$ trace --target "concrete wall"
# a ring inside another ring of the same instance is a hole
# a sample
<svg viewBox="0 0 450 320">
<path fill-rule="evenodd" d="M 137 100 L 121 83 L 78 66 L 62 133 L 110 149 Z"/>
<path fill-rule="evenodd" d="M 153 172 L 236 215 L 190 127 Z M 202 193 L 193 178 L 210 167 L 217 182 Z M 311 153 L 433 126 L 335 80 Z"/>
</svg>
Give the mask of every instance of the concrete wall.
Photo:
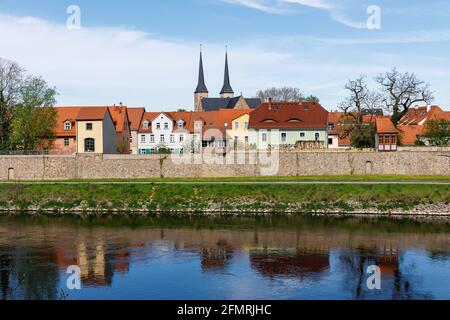
<svg viewBox="0 0 450 320">
<path fill-rule="evenodd" d="M 269 167 L 261 160 L 256 164 L 249 164 L 250 156 L 258 159 L 258 155 L 254 153 L 240 155 L 246 159 L 246 164 L 176 164 L 168 155 L 152 155 L 148 156 L 128 155 L 31 156 L 0 156 L 0 180 L 8 180 L 8 175 L 12 179 L 22 180 L 57 179 L 134 178 L 167 177 L 219 177 L 258 176 L 262 174 L 261 169 Z M 373 174 L 426 175 L 450 175 L 450 151 L 381 153 L 369 152 L 332 152 L 328 151 L 320 152 L 312 151 L 310 152 L 292 152 L 280 153 L 272 156 L 273 164 L 279 168 L 272 173 L 279 176 Z M 195 163 L 201 163 L 201 159 L 197 158 Z"/>
</svg>

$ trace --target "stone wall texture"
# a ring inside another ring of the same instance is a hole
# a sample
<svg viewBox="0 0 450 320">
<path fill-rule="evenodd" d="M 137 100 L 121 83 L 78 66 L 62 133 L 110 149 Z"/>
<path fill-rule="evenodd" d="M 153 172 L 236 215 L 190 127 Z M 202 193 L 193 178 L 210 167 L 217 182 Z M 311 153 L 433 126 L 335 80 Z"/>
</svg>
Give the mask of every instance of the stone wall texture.
<svg viewBox="0 0 450 320">
<path fill-rule="evenodd" d="M 104 155 L 40 156 L 0 156 L 0 180 L 53 180 L 76 179 L 115 179 L 136 178 L 219 177 L 247 177 L 267 175 L 286 176 L 327 175 L 359 175 L 363 174 L 382 175 L 450 175 L 450 151 L 408 151 L 389 153 L 365 152 L 337 152 L 323 151 L 285 152 L 273 154 L 271 163 L 274 169 L 264 172 L 264 168 L 270 167 L 264 159 L 260 159 L 258 153 L 237 154 L 234 158 L 241 158 L 238 164 L 220 163 L 224 161 L 222 157 L 217 158 L 213 164 L 209 158 L 209 164 L 203 163 L 201 158 L 192 159 L 192 162 L 180 164 L 173 160 L 170 155 L 150 155 L 146 156 L 128 155 Z"/>
</svg>

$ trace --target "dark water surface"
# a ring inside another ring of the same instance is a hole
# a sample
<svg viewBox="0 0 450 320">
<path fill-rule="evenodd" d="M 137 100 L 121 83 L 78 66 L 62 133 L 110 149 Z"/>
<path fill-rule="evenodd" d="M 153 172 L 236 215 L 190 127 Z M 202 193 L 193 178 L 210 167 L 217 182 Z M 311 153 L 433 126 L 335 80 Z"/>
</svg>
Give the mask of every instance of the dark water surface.
<svg viewBox="0 0 450 320">
<path fill-rule="evenodd" d="M 450 223 L 446 221 L 426 221 L 350 218 L 300 217 L 252 218 L 117 218 L 101 219 L 0 217 L 0 299 L 450 299 Z M 77 264 L 81 271 L 81 290 L 68 290 L 66 268 Z M 369 290 L 367 284 L 369 265 L 377 265 L 381 271 L 381 290 Z"/>
</svg>

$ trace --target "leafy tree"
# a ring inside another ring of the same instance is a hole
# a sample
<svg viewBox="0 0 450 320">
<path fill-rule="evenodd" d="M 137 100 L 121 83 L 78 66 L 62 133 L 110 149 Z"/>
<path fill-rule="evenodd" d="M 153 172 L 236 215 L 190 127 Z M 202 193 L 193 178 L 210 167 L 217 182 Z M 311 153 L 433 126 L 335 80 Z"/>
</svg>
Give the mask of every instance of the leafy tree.
<svg viewBox="0 0 450 320">
<path fill-rule="evenodd" d="M 260 99 L 265 102 L 269 101 L 270 97 L 273 101 L 282 102 L 291 102 L 302 101 L 304 98 L 302 91 L 298 88 L 290 87 L 285 87 L 279 88 L 273 87 L 267 89 L 258 91 L 256 95 Z"/>
<path fill-rule="evenodd" d="M 426 132 L 424 136 L 425 138 L 429 139 L 430 143 L 435 146 L 448 146 L 450 143 L 450 121 L 443 119 L 440 120 L 432 120 L 428 121 L 427 126 Z"/>
<path fill-rule="evenodd" d="M 182 108 L 181 108 L 176 111 L 178 112 L 187 112 L 186 109 Z"/>
<path fill-rule="evenodd" d="M 7 147 L 10 131 L 10 127 L 13 115 L 13 109 L 20 99 L 20 92 L 24 79 L 24 70 L 15 62 L 0 58 L 0 150 L 8 148 Z"/>
<path fill-rule="evenodd" d="M 374 148 L 375 146 L 375 127 L 373 123 L 369 123 L 364 125 L 363 126 L 355 127 L 350 137 L 350 142 L 352 147 L 360 149 L 367 148 Z"/>
<path fill-rule="evenodd" d="M 43 79 L 39 77 L 28 77 L 24 82 L 20 90 L 20 102 L 14 107 L 13 112 L 9 142 L 10 148 L 18 150 L 35 150 L 39 148 L 49 148 L 54 137 L 54 129 L 56 125 L 56 120 L 57 114 L 53 106 L 56 102 L 56 90 L 49 87 Z"/>
<path fill-rule="evenodd" d="M 313 95 L 311 95 L 309 96 L 305 98 L 304 97 L 304 101 L 309 102 L 320 103 L 320 99 L 317 97 Z"/>
<path fill-rule="evenodd" d="M 401 73 L 395 68 L 394 68 L 384 74 L 379 75 L 375 80 L 381 85 L 383 97 L 383 103 L 386 109 L 390 112 L 392 112 L 392 123 L 397 124 L 400 120 L 408 111 L 411 107 L 420 102 L 429 104 L 435 99 L 429 85 L 423 81 L 418 79 L 414 73 Z"/>
</svg>

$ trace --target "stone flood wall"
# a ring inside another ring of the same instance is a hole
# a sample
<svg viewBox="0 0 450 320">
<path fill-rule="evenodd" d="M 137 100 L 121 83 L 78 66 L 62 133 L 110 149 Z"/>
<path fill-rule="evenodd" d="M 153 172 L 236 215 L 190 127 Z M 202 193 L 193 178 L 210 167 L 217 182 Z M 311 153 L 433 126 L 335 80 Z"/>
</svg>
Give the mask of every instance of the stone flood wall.
<svg viewBox="0 0 450 320">
<path fill-rule="evenodd" d="M 0 156 L 0 180 L 41 180 L 139 178 L 216 177 L 246 177 L 267 175 L 286 176 L 327 175 L 359 175 L 363 174 L 382 175 L 450 175 L 450 151 L 432 151 L 416 152 L 408 151 L 392 153 L 360 152 L 287 152 L 275 154 L 266 158 L 260 159 L 258 153 L 241 155 L 245 158 L 236 164 L 223 164 L 220 157 L 216 159 L 217 163 L 202 163 L 201 159 L 192 160 L 182 164 L 175 163 L 170 156 L 164 155 L 138 156 L 131 155 L 51 156 Z"/>
</svg>

